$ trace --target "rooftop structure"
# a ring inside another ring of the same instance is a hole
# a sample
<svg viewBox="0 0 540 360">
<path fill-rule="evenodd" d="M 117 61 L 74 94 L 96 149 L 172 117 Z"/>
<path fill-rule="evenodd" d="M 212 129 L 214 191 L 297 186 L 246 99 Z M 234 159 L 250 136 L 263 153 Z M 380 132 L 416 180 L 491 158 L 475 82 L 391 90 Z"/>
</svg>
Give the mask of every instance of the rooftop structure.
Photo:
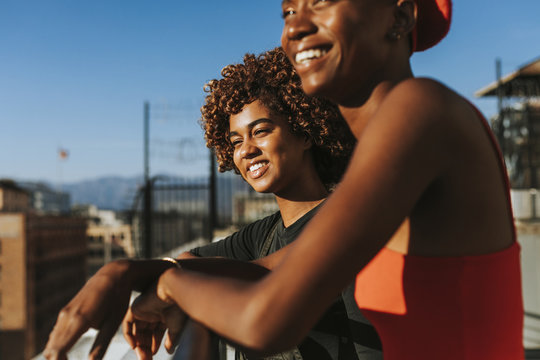
<svg viewBox="0 0 540 360">
<path fill-rule="evenodd" d="M 512 188 L 519 189 L 540 188 L 540 57 L 522 66 L 512 73 L 503 76 L 500 72 L 500 62 L 497 63 L 498 80 L 477 91 L 475 95 L 479 97 L 497 97 L 499 112 L 491 121 L 491 125 L 500 145 L 508 170 Z"/>
<path fill-rule="evenodd" d="M 502 77 L 494 82 L 478 90 L 474 95 L 478 97 L 494 96 L 511 97 L 540 97 L 540 58 L 538 58 L 522 66 L 515 71 Z"/>
</svg>

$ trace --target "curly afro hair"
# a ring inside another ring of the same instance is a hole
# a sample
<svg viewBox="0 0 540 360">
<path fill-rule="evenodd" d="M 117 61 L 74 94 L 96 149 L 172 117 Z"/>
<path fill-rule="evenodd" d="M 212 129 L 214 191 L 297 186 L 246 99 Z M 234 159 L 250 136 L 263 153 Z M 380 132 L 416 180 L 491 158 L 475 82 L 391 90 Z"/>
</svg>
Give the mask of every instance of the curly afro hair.
<svg viewBox="0 0 540 360">
<path fill-rule="evenodd" d="M 346 168 L 356 141 L 336 106 L 329 101 L 306 95 L 303 91 L 299 77 L 282 49 L 279 47 L 259 55 L 245 54 L 243 63 L 228 65 L 220 72 L 223 78 L 209 81 L 203 88 L 208 94 L 201 109 L 201 124 L 205 132 L 206 145 L 214 150 L 219 164 L 219 171 L 223 172 L 233 169 L 238 173 L 233 161 L 233 147 L 228 137 L 230 116 L 240 113 L 244 106 L 258 100 L 272 112 L 283 115 L 288 121 L 292 133 L 298 136 L 306 136 L 312 140 L 312 154 L 316 170 L 323 183 L 329 190 L 340 180 Z"/>
</svg>

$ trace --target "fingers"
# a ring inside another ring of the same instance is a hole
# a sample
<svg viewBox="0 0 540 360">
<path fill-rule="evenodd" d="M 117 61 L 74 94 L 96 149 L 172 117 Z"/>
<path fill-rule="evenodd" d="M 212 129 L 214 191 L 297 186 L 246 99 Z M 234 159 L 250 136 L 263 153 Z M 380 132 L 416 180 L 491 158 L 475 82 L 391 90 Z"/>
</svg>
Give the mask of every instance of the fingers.
<svg viewBox="0 0 540 360">
<path fill-rule="evenodd" d="M 179 307 L 175 306 L 172 306 L 163 311 L 162 318 L 168 330 L 168 332 L 165 341 L 165 347 L 169 353 L 173 353 L 176 346 L 180 338 L 181 333 L 186 323 L 187 317 L 183 311 Z"/>
<path fill-rule="evenodd" d="M 159 322 L 154 330 L 152 338 L 152 353 L 155 354 L 158 352 L 162 340 L 166 330 L 165 324 Z"/>
<path fill-rule="evenodd" d="M 167 327 L 169 327 L 169 332 L 167 335 L 165 346 L 169 352 L 173 351 L 178 339 L 186 317 L 182 311 L 177 307 L 172 307 L 164 311 L 160 318 L 166 321 L 155 322 L 143 321 L 134 319 L 127 315 L 124 319 L 124 333 L 129 333 L 125 336 L 132 340 L 132 348 L 139 349 L 137 352 L 141 357 L 146 358 L 148 353 L 154 354 L 158 351 Z"/>
<path fill-rule="evenodd" d="M 121 320 L 120 316 L 117 315 L 105 321 L 97 335 L 92 347 L 90 351 L 89 358 L 91 360 L 99 360 L 103 359 L 105 353 L 109 345 L 111 340 L 115 334 L 118 329 Z"/>
<path fill-rule="evenodd" d="M 171 333 L 169 330 L 165 339 L 164 345 L 166 349 L 169 354 L 173 354 L 176 347 L 180 338 L 180 332 L 175 333 Z"/>
<path fill-rule="evenodd" d="M 154 333 L 158 324 L 142 321 L 135 321 L 133 325 L 132 335 L 135 337 L 136 347 L 152 354 L 153 350 L 154 338 Z"/>
<path fill-rule="evenodd" d="M 138 360 L 151 360 L 153 356 L 151 351 L 149 348 L 145 348 L 137 347 L 135 350 L 137 357 Z"/>
<path fill-rule="evenodd" d="M 133 315 L 131 312 L 131 307 L 127 312 L 122 322 L 122 332 L 125 339 L 133 350 L 134 349 L 136 348 L 136 340 L 134 334 L 134 321 Z"/>
<path fill-rule="evenodd" d="M 67 356 L 65 352 L 58 349 L 51 348 L 47 349 L 47 347 L 43 352 L 44 357 L 48 360 L 67 360 Z"/>
<path fill-rule="evenodd" d="M 65 352 L 59 352 L 52 349 L 45 349 L 43 353 L 44 357 L 48 360 L 68 360 L 66 355 Z"/>
<path fill-rule="evenodd" d="M 159 346 L 165 330 L 164 324 L 158 323 L 151 323 L 143 321 L 139 321 L 135 320 L 132 324 L 132 332 L 131 336 L 135 339 L 135 351 L 138 359 L 143 360 L 152 359 L 152 356 L 159 350 Z"/>
<path fill-rule="evenodd" d="M 70 308 L 63 308 L 59 314 L 55 325 L 44 350 L 43 354 L 47 360 L 63 360 L 67 359 L 67 353 L 69 350 L 75 343 L 89 328 L 87 321 L 80 315 L 71 311 Z"/>
<path fill-rule="evenodd" d="M 158 330 L 158 323 L 151 321 L 139 320 L 135 319 L 130 307 L 122 322 L 122 332 L 126 340 L 132 349 L 142 346 L 154 349 L 153 342 L 157 342 L 157 348 L 161 342 L 161 339 L 165 330 L 164 324 L 161 324 L 161 330 Z M 157 316 L 151 315 L 151 319 L 157 318 Z M 159 335 L 159 331 L 161 331 L 161 337 L 155 337 Z"/>
<path fill-rule="evenodd" d="M 178 341 L 186 316 L 177 306 L 171 306 L 157 298 L 154 291 L 147 291 L 135 299 L 123 322 L 123 330 L 124 336 L 130 345 L 134 348 L 138 349 L 137 353 L 140 358 L 146 358 L 149 352 L 154 354 L 158 351 L 166 330 L 169 330 L 166 338 L 165 345 L 168 352 L 174 351 L 175 346 Z"/>
</svg>

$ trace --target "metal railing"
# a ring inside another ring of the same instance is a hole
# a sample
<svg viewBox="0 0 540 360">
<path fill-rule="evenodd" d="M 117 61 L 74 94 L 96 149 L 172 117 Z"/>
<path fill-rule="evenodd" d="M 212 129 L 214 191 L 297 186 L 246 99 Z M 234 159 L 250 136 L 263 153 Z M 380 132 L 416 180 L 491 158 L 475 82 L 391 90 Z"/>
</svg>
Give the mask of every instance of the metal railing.
<svg viewBox="0 0 540 360">
<path fill-rule="evenodd" d="M 177 350 L 173 357 L 174 360 L 215 360 L 219 359 L 219 351 L 217 337 L 213 336 L 211 332 L 201 324 L 191 320 L 188 320 L 181 336 Z"/>
</svg>

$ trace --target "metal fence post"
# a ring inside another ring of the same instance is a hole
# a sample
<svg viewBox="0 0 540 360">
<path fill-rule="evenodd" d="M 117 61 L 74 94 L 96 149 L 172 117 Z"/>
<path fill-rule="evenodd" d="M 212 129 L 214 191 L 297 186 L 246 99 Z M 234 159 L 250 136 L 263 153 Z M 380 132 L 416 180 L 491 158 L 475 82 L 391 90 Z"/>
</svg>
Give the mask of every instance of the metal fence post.
<svg viewBox="0 0 540 360">
<path fill-rule="evenodd" d="M 150 179 L 146 181 L 144 189 L 143 214 L 144 238 L 144 257 L 148 259 L 152 258 L 152 195 L 152 187 L 153 183 Z"/>
<path fill-rule="evenodd" d="M 214 231 L 217 226 L 217 195 L 216 172 L 216 164 L 214 152 L 210 148 L 210 165 L 209 188 L 209 221 L 208 238 L 210 242 L 213 240 Z"/>
</svg>

